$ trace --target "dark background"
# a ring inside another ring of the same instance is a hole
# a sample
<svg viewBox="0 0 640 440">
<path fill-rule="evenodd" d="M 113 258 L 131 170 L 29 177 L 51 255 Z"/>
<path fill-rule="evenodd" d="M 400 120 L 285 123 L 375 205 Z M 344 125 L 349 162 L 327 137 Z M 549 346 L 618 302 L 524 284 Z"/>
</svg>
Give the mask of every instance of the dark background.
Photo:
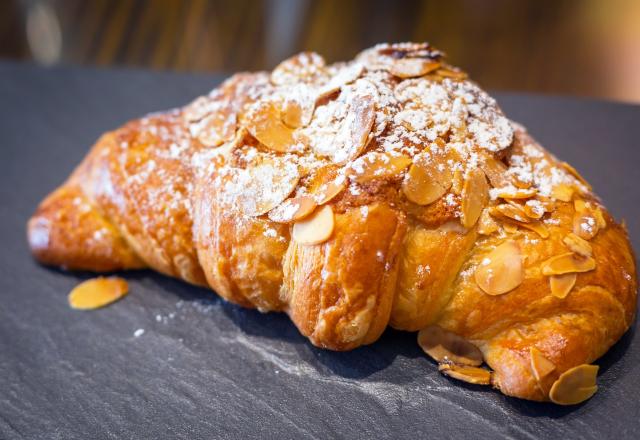
<svg viewBox="0 0 640 440">
<path fill-rule="evenodd" d="M 453 62 L 468 70 L 479 83 L 487 88 L 599 97 L 640 103 L 640 0 L 461 0 L 441 1 L 419 0 L 218 0 L 0 0 L 0 58 L 34 60 L 38 63 L 134 67 L 203 72 L 270 69 L 282 59 L 300 50 L 315 50 L 331 61 L 348 59 L 364 48 L 383 41 L 427 40 L 446 51 Z"/>
</svg>

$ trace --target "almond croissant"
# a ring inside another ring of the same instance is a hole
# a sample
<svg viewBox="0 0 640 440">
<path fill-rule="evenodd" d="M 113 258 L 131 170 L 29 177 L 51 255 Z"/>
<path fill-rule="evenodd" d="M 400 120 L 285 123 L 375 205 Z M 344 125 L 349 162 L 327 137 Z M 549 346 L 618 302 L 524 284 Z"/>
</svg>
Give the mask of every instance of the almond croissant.
<svg viewBox="0 0 640 440">
<path fill-rule="evenodd" d="M 475 383 L 490 383 L 508 395 L 563 404 L 578 403 L 594 394 L 597 367 L 587 365 L 602 355 L 627 331 L 635 315 L 637 282 L 634 256 L 624 227 L 616 223 L 574 168 L 550 155 L 519 126 L 506 118 L 494 100 L 428 44 L 380 45 L 363 52 L 352 62 L 329 65 L 316 53 L 302 53 L 281 63 L 271 73 L 239 74 L 183 108 L 148 116 L 103 135 L 66 182 L 44 200 L 28 224 L 28 240 L 35 257 L 42 263 L 76 270 L 107 271 L 148 268 L 212 289 L 230 302 L 264 311 L 284 311 L 315 346 L 345 351 L 377 340 L 386 327 L 420 332 L 420 343 L 448 375 Z M 492 371 L 477 367 L 484 361 Z"/>
</svg>

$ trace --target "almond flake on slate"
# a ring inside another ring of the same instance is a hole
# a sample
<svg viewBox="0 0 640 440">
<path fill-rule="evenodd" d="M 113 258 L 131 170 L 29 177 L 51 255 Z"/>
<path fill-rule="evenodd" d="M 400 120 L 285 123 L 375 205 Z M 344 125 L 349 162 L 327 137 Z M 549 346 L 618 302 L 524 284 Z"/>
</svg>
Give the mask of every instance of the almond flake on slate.
<svg viewBox="0 0 640 440">
<path fill-rule="evenodd" d="M 481 368 L 473 366 L 468 366 L 445 363 L 439 364 L 439 371 L 448 376 L 468 383 L 482 385 L 489 385 L 491 382 L 491 372 Z"/>
<path fill-rule="evenodd" d="M 83 282 L 78 285 L 69 293 L 68 298 L 69 304 L 72 308 L 82 310 L 91 310 L 103 307 L 116 301 L 125 296 L 128 292 L 128 284 L 124 279 L 117 277 L 98 277 Z"/>
<path fill-rule="evenodd" d="M 480 366 L 483 361 L 483 356 L 480 350 L 475 345 L 463 338 L 436 325 L 431 325 L 421 330 L 418 334 L 418 343 L 425 353 L 438 362 L 451 362 L 460 365 Z"/>
<path fill-rule="evenodd" d="M 599 367 L 595 365 L 582 364 L 566 371 L 556 380 L 550 390 L 549 397 L 552 402 L 562 405 L 572 405 L 580 403 L 588 399 L 594 395 L 598 388 L 596 382 Z"/>
</svg>

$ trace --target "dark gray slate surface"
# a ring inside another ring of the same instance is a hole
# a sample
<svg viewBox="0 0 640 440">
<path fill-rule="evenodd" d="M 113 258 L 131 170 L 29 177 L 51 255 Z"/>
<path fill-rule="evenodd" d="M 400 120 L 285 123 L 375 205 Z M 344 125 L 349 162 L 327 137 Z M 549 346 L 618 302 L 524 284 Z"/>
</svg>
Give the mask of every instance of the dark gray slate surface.
<svg viewBox="0 0 640 440">
<path fill-rule="evenodd" d="M 221 78 L 137 72 L 64 69 L 46 70 L 29 66 L 0 64 L 0 438 L 84 439 L 95 438 L 444 438 L 640 438 L 640 344 L 632 329 L 601 361 L 600 391 L 591 401 L 576 407 L 566 408 L 515 400 L 486 388 L 460 385 L 440 375 L 432 362 L 421 354 L 412 335 L 388 330 L 376 344 L 347 353 L 335 353 L 312 348 L 283 314 L 265 315 L 226 304 L 209 292 L 148 272 L 128 273 L 132 293 L 124 300 L 98 312 L 75 312 L 68 308 L 65 294 L 87 274 L 70 274 L 41 267 L 31 260 L 24 238 L 24 223 L 41 198 L 65 178 L 99 134 L 143 113 L 179 105 L 212 87 Z M 626 219 L 636 250 L 640 248 L 639 166 L 640 162 L 640 107 L 573 99 L 497 94 L 508 115 L 524 124 L 553 152 L 575 165 L 593 184 L 616 216 Z M 132 336 L 137 329 L 146 330 L 141 337 Z"/>
</svg>

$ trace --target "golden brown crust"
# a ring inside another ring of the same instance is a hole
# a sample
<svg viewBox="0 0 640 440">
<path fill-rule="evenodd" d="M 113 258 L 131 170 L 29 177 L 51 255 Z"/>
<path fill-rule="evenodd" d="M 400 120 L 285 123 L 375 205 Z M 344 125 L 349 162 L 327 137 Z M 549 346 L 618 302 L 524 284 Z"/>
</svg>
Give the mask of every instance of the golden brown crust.
<svg viewBox="0 0 640 440">
<path fill-rule="evenodd" d="M 425 44 L 404 44 L 371 48 L 350 63 L 327 66 L 319 55 L 307 53 L 287 59 L 270 74 L 239 74 L 183 109 L 144 117 L 102 137 L 66 183 L 44 200 L 28 224 L 29 244 L 41 263 L 100 272 L 147 267 L 194 284 L 208 286 L 229 301 L 264 311 L 285 311 L 315 346 L 344 351 L 376 340 L 388 325 L 413 332 L 435 324 L 478 345 L 493 373 L 493 384 L 506 394 L 533 400 L 548 400 L 551 387 L 564 371 L 599 358 L 629 327 L 635 315 L 637 282 L 635 262 L 625 229 L 616 223 L 575 170 L 551 156 L 520 127 L 507 120 L 495 102 L 461 72 L 445 63 L 441 53 Z"/>
</svg>

